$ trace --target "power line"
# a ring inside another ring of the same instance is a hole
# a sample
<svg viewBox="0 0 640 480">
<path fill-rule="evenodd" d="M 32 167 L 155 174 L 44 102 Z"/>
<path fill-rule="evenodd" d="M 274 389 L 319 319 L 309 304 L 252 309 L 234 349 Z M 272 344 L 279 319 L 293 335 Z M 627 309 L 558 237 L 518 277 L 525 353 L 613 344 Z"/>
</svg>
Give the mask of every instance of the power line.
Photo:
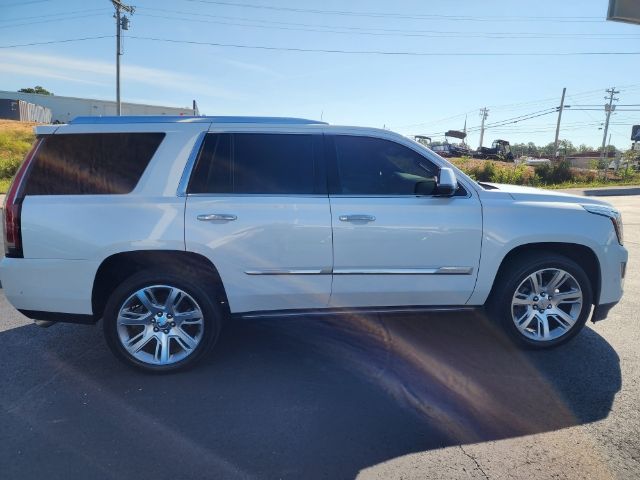
<svg viewBox="0 0 640 480">
<path fill-rule="evenodd" d="M 5 4 L 4 7 L 20 6 L 37 3 L 43 3 L 48 2 L 53 0 L 32 0 L 30 1 L 26 1 L 16 2 L 8 4 Z"/>
<path fill-rule="evenodd" d="M 212 42 L 139 36 L 130 36 L 129 38 L 152 41 L 185 44 L 208 46 L 247 49 L 317 53 L 357 54 L 372 55 L 403 56 L 492 56 L 507 57 L 516 56 L 520 57 L 525 56 L 613 56 L 617 55 L 628 56 L 640 55 L 640 51 L 636 52 L 525 52 L 418 52 L 396 51 L 362 50 L 322 49 L 316 49 L 296 47 L 279 47 L 259 45 L 236 44 L 217 42 Z"/>
<path fill-rule="evenodd" d="M 613 52 L 609 51 L 593 52 L 488 52 L 420 52 L 398 51 L 363 50 L 321 49 L 317 49 L 294 47 L 276 47 L 272 46 L 237 44 L 217 42 L 210 42 L 142 36 L 128 36 L 135 39 L 171 43 L 246 49 L 316 53 L 329 53 L 363 55 L 406 56 L 440 57 L 445 56 L 471 56 L 486 57 L 495 56 L 499 57 L 526 56 L 633 56 L 640 55 L 640 51 L 636 52 Z M 12 48 L 60 43 L 64 43 L 112 37 L 112 35 L 87 37 L 18 44 L 0 45 L 0 48 Z"/>
<path fill-rule="evenodd" d="M 91 17 L 97 16 L 101 16 L 103 13 L 94 13 L 90 14 L 74 16 L 62 17 L 53 19 L 43 20 L 36 21 L 23 23 L 4 25 L 0 26 L 2 28 L 8 28 L 38 24 L 49 23 L 68 20 L 72 20 Z"/>
<path fill-rule="evenodd" d="M 37 42 L 26 43 L 22 44 L 4 45 L 0 45 L 0 49 L 14 48 L 21 47 L 31 46 L 44 45 L 74 42 L 99 39 L 110 38 L 114 37 L 114 35 L 101 35 L 103 36 L 98 36 L 67 39 Z"/>
<path fill-rule="evenodd" d="M 89 9 L 70 11 L 66 12 L 45 14 L 41 15 L 31 16 L 12 18 L 6 18 L 0 19 L 0 22 L 9 22 L 27 20 L 41 18 L 47 18 L 61 16 L 70 15 L 109 10 L 108 8 L 92 8 L 94 9 Z"/>
<path fill-rule="evenodd" d="M 326 15 L 377 17 L 404 19 L 445 19 L 461 21 L 528 21 L 535 20 L 557 22 L 603 22 L 604 20 L 600 17 L 557 17 L 535 16 L 507 16 L 497 17 L 498 16 L 487 17 L 434 14 L 402 14 L 390 12 L 375 12 L 332 10 L 311 9 L 244 3 L 235 3 L 223 1 L 211 0 L 184 0 L 189 2 L 255 9 Z"/>
<path fill-rule="evenodd" d="M 142 13 L 141 16 L 191 22 L 276 30 L 342 34 L 351 35 L 432 38 L 477 38 L 500 39 L 519 39 L 523 40 L 532 39 L 562 38 L 599 39 L 639 39 L 640 35 L 636 34 L 610 34 L 588 33 L 584 34 L 558 33 L 492 32 L 475 32 L 453 31 L 421 30 L 392 29 L 378 28 L 366 28 L 346 26 L 325 25 L 290 22 L 273 22 L 257 19 L 238 17 L 207 15 L 197 15 L 218 18 L 214 20 L 199 18 L 182 18 L 173 16 Z M 144 10 L 154 10 L 185 15 L 196 15 L 188 12 L 175 11 L 163 9 L 148 8 Z M 237 20 L 243 22 L 254 22 L 267 23 L 267 25 L 261 25 L 242 23 L 237 23 L 217 20 L 221 18 L 229 20 Z"/>
</svg>

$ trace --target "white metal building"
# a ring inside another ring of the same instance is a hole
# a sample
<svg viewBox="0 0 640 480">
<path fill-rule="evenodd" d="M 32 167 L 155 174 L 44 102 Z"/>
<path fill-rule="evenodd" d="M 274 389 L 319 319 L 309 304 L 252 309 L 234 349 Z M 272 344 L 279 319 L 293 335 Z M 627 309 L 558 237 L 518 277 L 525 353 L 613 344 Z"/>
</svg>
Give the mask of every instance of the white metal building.
<svg viewBox="0 0 640 480">
<path fill-rule="evenodd" d="M 83 98 L 4 91 L 0 91 L 0 99 L 21 100 L 45 107 L 51 110 L 52 116 L 52 122 L 66 123 L 78 116 L 105 116 L 116 115 L 116 101 L 109 101 Z M 191 115 L 198 114 L 197 109 L 187 107 L 182 108 L 129 103 L 122 102 L 122 115 Z"/>
</svg>

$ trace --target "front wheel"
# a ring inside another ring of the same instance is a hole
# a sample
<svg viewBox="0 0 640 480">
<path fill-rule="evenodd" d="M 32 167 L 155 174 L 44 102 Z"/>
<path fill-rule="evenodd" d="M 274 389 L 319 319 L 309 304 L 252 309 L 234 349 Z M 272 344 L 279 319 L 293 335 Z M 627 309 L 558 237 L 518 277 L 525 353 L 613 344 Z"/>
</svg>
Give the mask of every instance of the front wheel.
<svg viewBox="0 0 640 480">
<path fill-rule="evenodd" d="M 571 339 L 582 329 L 591 311 L 593 296 L 591 283 L 583 268 L 569 258 L 549 252 L 537 252 L 524 255 L 509 265 L 498 280 L 489 310 L 490 315 L 498 321 L 510 337 L 520 344 L 528 347 L 540 349 L 554 347 Z"/>
<path fill-rule="evenodd" d="M 110 348 L 118 358 L 130 365 L 146 371 L 157 372 L 175 371 L 193 365 L 211 348 L 218 336 L 222 317 L 216 305 L 207 293 L 194 281 L 185 279 L 176 274 L 146 271 L 134 275 L 121 284 L 110 297 L 105 308 L 103 323 L 105 337 Z"/>
</svg>

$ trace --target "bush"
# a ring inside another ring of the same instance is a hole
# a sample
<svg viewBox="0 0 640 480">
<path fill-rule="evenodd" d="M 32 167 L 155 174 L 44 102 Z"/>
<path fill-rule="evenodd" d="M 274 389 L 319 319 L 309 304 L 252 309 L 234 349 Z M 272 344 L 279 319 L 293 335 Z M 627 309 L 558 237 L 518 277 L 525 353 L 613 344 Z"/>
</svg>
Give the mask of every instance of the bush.
<svg viewBox="0 0 640 480">
<path fill-rule="evenodd" d="M 565 161 L 562 161 L 556 164 L 548 164 L 536 165 L 534 168 L 536 176 L 540 179 L 541 183 L 548 184 L 555 184 L 575 181 L 575 170 L 572 169 L 569 162 Z"/>
</svg>

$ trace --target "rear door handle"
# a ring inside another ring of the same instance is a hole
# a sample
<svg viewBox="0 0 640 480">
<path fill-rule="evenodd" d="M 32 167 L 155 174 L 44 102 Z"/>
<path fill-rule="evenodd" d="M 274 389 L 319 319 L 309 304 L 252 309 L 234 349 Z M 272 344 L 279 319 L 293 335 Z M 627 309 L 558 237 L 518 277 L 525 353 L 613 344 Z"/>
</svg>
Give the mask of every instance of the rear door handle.
<svg viewBox="0 0 640 480">
<path fill-rule="evenodd" d="M 339 220 L 345 222 L 372 222 L 376 220 L 375 216 L 369 215 L 357 214 L 354 214 L 350 215 L 343 215 L 339 216 Z"/>
<path fill-rule="evenodd" d="M 233 221 L 237 219 L 237 216 L 232 214 L 217 214 L 202 214 L 197 216 L 197 220 L 202 221 Z"/>
</svg>

